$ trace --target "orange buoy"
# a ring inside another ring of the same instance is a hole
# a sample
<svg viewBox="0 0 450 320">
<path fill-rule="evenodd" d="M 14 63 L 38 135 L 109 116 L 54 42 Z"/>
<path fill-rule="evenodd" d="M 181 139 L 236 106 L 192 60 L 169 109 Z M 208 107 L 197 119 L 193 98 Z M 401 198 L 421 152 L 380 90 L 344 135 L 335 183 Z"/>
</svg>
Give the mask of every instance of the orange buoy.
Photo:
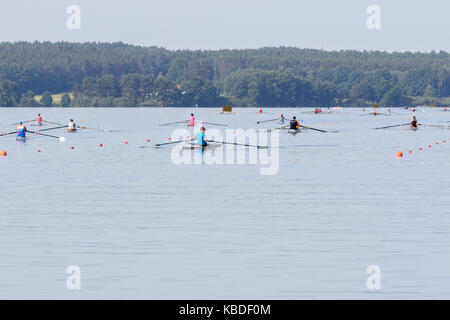
<svg viewBox="0 0 450 320">
<path fill-rule="evenodd" d="M 5 157 L 3 156 L 7 156 L 7 154 L 6 150 L 1 150 L 0 152 L 0 156 Z"/>
<path fill-rule="evenodd" d="M 410 150 L 407 152 L 411 154 L 412 152 L 412 150 Z"/>
<path fill-rule="evenodd" d="M 103 144 L 99 144 L 100 147 L 103 147 Z"/>
<path fill-rule="evenodd" d="M 125 144 L 128 144 L 128 141 L 125 141 Z"/>
<path fill-rule="evenodd" d="M 38 153 L 42 152 L 40 151 L 42 150 L 37 150 Z"/>
<path fill-rule="evenodd" d="M 170 142 L 171 138 L 171 137 L 169 137 L 168 139 Z"/>
<path fill-rule="evenodd" d="M 431 148 L 431 145 L 428 145 L 428 148 Z"/>
<path fill-rule="evenodd" d="M 403 157 L 403 153 L 399 151 L 396 153 L 396 157 L 400 157 L 398 158 Z"/>
<path fill-rule="evenodd" d="M 418 150 L 422 150 L 424 149 L 420 147 Z"/>
<path fill-rule="evenodd" d="M 72 145 L 70 149 L 73 150 L 74 148 Z"/>
<path fill-rule="evenodd" d="M 147 142 L 150 142 L 150 139 L 147 139 Z"/>
</svg>

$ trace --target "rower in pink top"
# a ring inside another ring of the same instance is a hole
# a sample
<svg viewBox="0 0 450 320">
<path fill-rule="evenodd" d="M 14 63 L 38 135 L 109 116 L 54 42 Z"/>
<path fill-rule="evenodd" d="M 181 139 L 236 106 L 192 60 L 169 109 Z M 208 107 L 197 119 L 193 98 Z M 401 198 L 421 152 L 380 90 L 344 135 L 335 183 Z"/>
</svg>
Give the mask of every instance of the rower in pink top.
<svg viewBox="0 0 450 320">
<path fill-rule="evenodd" d="M 37 125 L 39 126 L 42 125 L 43 120 L 40 113 L 37 115 L 36 124 Z"/>
<path fill-rule="evenodd" d="M 193 113 L 192 112 L 190 118 L 190 122 L 189 126 L 192 126 L 193 127 L 195 123 L 195 118 Z"/>
</svg>

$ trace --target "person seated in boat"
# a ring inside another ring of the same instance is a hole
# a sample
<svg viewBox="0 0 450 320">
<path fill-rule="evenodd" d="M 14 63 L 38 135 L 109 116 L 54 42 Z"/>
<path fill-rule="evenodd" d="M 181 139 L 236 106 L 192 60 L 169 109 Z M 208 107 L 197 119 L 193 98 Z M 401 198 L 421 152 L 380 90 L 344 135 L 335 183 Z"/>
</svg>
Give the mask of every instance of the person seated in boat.
<svg viewBox="0 0 450 320">
<path fill-rule="evenodd" d="M 391 114 L 391 110 L 389 109 L 387 109 L 387 114 L 390 115 Z"/>
<path fill-rule="evenodd" d="M 293 120 L 290 120 L 290 129 L 295 130 L 297 130 L 299 127 L 299 123 L 295 116 L 291 119 Z"/>
<path fill-rule="evenodd" d="M 68 125 L 67 124 L 68 129 L 66 129 L 70 132 L 75 132 L 77 130 L 76 125 L 73 119 L 70 119 Z"/>
<path fill-rule="evenodd" d="M 418 123 L 416 118 L 414 115 L 410 123 L 410 127 L 412 128 L 416 128 L 418 127 Z"/>
<path fill-rule="evenodd" d="M 206 130 L 203 126 L 197 134 L 196 133 L 197 140 L 197 144 L 203 147 L 206 147 L 208 145 L 207 142 L 206 136 L 205 132 Z"/>
<path fill-rule="evenodd" d="M 43 120 L 40 113 L 37 115 L 36 121 L 36 125 L 41 126 L 43 124 Z"/>
<path fill-rule="evenodd" d="M 193 113 L 191 113 L 189 126 L 192 126 L 192 128 L 195 124 L 195 118 Z"/>
<path fill-rule="evenodd" d="M 24 123 L 20 122 L 19 123 L 17 127 L 17 138 L 22 138 L 22 139 L 26 138 L 27 128 L 22 124 Z"/>
<path fill-rule="evenodd" d="M 279 120 L 279 121 L 284 123 L 286 119 L 284 115 L 282 114 L 281 113 Z"/>
</svg>

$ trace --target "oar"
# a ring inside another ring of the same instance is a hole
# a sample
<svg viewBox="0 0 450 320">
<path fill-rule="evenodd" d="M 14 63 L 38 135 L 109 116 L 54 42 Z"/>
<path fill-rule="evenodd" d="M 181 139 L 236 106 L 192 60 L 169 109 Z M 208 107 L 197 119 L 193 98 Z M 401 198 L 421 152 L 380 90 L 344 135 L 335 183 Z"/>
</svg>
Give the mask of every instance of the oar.
<svg viewBox="0 0 450 320">
<path fill-rule="evenodd" d="M 390 128 L 403 126 L 407 125 L 411 125 L 408 123 L 407 124 L 393 125 L 382 127 L 374 128 L 377 129 L 385 129 Z"/>
<path fill-rule="evenodd" d="M 63 124 L 62 123 L 54 122 L 44 120 L 42 121 L 50 124 L 53 124 L 62 126 Z"/>
<path fill-rule="evenodd" d="M 256 123 L 258 124 L 268 122 L 275 121 L 279 119 L 280 118 L 276 118 L 274 119 L 259 121 Z"/>
<path fill-rule="evenodd" d="M 62 126 L 50 128 L 42 129 L 38 130 L 38 132 L 53 130 L 58 129 L 69 127 L 66 125 L 64 126 Z"/>
<path fill-rule="evenodd" d="M 97 128 L 93 128 L 82 126 L 76 126 L 77 129 L 82 129 L 93 130 L 105 132 L 111 132 L 111 130 L 101 129 Z"/>
<path fill-rule="evenodd" d="M 24 121 L 21 123 L 27 123 L 35 121 L 34 118 L 33 120 Z M 8 124 L 11 125 L 16 125 L 19 123 L 14 123 L 12 124 Z"/>
<path fill-rule="evenodd" d="M 228 125 L 214 123 L 204 122 L 201 121 L 200 123 L 202 124 L 206 124 L 220 126 L 226 126 Z"/>
<path fill-rule="evenodd" d="M 180 123 L 185 123 L 189 121 L 190 120 L 184 120 L 182 121 L 173 122 L 169 123 L 161 124 L 158 126 L 163 126 L 175 124 Z"/>
<path fill-rule="evenodd" d="M 1 136 L 5 136 L 13 134 L 17 134 L 17 131 L 13 131 L 15 132 L 5 133 L 1 134 Z"/>
<path fill-rule="evenodd" d="M 423 125 L 429 127 L 444 128 L 448 128 L 448 126 L 438 125 L 429 125 L 425 124 Z"/>
<path fill-rule="evenodd" d="M 219 141 L 212 140 L 208 140 L 208 142 L 212 142 L 226 144 L 234 145 L 238 146 L 255 147 L 259 149 L 260 148 L 268 148 L 268 146 L 261 146 L 257 145 L 243 144 L 233 142 Z"/>
<path fill-rule="evenodd" d="M 82 126 L 76 126 L 77 129 L 81 129 L 94 130 L 105 132 L 111 132 L 111 130 L 107 130 L 98 128 L 93 128 Z M 46 121 L 44 121 L 48 123 L 62 126 L 63 127 L 60 128 L 67 127 L 69 126 L 67 125 L 63 126 L 63 125 L 63 124 L 55 122 Z M 42 131 L 44 130 L 39 130 Z"/>
<path fill-rule="evenodd" d="M 324 130 L 313 128 L 308 126 L 298 125 L 301 127 L 307 129 L 316 130 L 314 131 L 325 132 L 323 133 L 329 132 Z"/>
<path fill-rule="evenodd" d="M 62 142 L 66 140 L 65 137 L 60 137 L 46 134 L 38 133 L 40 132 L 31 131 L 27 130 L 27 132 L 33 133 L 33 134 L 45 136 L 60 139 L 58 140 Z"/>
<path fill-rule="evenodd" d="M 166 145 L 174 144 L 183 142 L 188 141 L 192 141 L 196 139 L 194 138 L 187 140 L 182 140 L 174 141 L 160 144 L 156 144 L 152 147 L 158 147 Z"/>
</svg>

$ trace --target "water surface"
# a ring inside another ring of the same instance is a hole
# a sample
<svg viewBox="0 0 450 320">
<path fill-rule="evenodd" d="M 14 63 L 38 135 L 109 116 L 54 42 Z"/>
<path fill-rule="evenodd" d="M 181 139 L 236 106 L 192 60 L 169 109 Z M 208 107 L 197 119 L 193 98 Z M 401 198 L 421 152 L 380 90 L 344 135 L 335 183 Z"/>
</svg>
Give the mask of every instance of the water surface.
<svg viewBox="0 0 450 320">
<path fill-rule="evenodd" d="M 416 131 L 403 127 L 376 131 L 374 127 L 408 122 L 413 113 L 408 110 L 397 110 L 390 116 L 363 115 L 361 109 L 343 110 L 327 114 L 315 114 L 294 109 L 265 109 L 261 116 L 253 109 L 236 109 L 234 115 L 220 115 L 218 109 L 159 109 L 141 108 L 119 109 L 4 109 L 0 111 L 0 130 L 11 131 L 13 122 L 32 119 L 39 112 L 48 120 L 65 122 L 71 117 L 84 126 L 114 129 L 110 132 L 86 130 L 70 135 L 58 129 L 47 133 L 66 136 L 66 141 L 31 135 L 27 143 L 17 143 L 13 136 L 0 137 L 0 149 L 7 150 L 8 156 L 0 159 L 0 298 L 63 299 L 117 298 L 122 299 L 313 299 L 450 298 L 450 199 L 448 195 L 450 184 L 449 143 L 450 131 L 445 128 L 423 127 Z M 185 125 L 161 126 L 156 124 L 186 119 L 192 111 L 198 120 L 228 124 L 230 128 L 270 128 L 280 125 L 270 122 L 257 126 L 256 121 L 273 118 L 282 113 L 288 116 L 296 115 L 306 125 L 339 133 L 322 133 L 309 130 L 294 136 L 280 132 L 280 167 L 277 175 L 260 176 L 261 165 L 174 165 L 171 160 L 171 147 L 153 149 L 152 143 L 167 142 L 173 130 Z M 450 120 L 450 113 L 428 109 L 416 112 L 420 123 L 433 124 Z M 82 290 L 68 290 L 66 268 L 70 265 L 79 265 L 82 273 Z M 367 290 L 368 265 L 377 265 L 381 268 L 382 288 L 378 291 Z M 397 150 L 406 153 L 402 160 L 395 157 Z"/>
</svg>

